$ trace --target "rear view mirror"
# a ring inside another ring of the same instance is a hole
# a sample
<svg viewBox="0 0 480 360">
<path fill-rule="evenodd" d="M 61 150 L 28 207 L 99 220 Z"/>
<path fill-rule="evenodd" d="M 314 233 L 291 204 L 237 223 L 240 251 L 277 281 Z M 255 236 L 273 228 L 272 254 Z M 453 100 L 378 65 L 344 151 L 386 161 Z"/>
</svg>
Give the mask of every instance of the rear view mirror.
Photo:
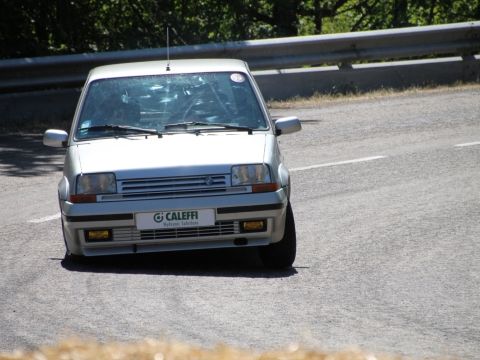
<svg viewBox="0 0 480 360">
<path fill-rule="evenodd" d="M 278 119 L 275 122 L 276 136 L 280 135 L 293 133 L 301 130 L 301 124 L 298 118 L 294 116 L 290 116 L 292 117 L 286 117 Z"/>
<path fill-rule="evenodd" d="M 54 147 L 66 147 L 67 142 L 68 138 L 68 133 L 62 130 L 60 130 L 50 129 L 45 132 L 43 138 L 43 143 L 45 146 Z"/>
</svg>

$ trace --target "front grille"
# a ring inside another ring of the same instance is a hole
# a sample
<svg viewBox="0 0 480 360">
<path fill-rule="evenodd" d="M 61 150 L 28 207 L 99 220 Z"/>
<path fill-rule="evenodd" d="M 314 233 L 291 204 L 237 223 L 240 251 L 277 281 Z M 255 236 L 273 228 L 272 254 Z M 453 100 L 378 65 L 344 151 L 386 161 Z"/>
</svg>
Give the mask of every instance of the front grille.
<svg viewBox="0 0 480 360">
<path fill-rule="evenodd" d="M 123 180 L 118 182 L 118 194 L 113 196 L 105 195 L 101 200 L 118 200 L 118 195 L 123 199 L 135 199 L 156 197 L 157 198 L 182 197 L 217 195 L 234 192 L 244 192 L 245 188 L 239 189 L 231 188 L 229 175 L 222 174 L 220 175 L 209 175 L 180 177 L 158 178 L 136 179 Z"/>
<path fill-rule="evenodd" d="M 160 240 L 196 238 L 212 236 L 217 236 L 239 234 L 240 232 L 238 221 L 224 221 L 222 222 L 216 222 L 214 226 L 183 228 L 168 229 L 138 230 L 134 227 L 122 228 L 117 228 L 113 229 L 113 241 L 137 241 Z"/>
<path fill-rule="evenodd" d="M 226 186 L 226 175 L 215 175 L 213 176 L 178 177 L 172 178 L 157 178 L 143 179 L 127 180 L 121 181 L 120 192 L 124 194 L 141 193 L 148 193 L 152 192 L 155 193 L 164 192 L 201 190 L 206 189 L 217 188 Z"/>
</svg>

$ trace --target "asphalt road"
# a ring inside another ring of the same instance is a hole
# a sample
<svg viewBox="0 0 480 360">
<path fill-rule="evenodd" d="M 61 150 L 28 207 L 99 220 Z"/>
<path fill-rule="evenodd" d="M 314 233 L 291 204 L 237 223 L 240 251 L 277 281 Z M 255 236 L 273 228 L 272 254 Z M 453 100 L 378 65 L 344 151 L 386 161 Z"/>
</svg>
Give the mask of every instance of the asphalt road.
<svg viewBox="0 0 480 360">
<path fill-rule="evenodd" d="M 205 346 L 223 343 L 244 348 L 266 349 L 281 348 L 293 343 L 324 350 L 356 346 L 367 350 L 423 357 L 453 355 L 465 359 L 480 359 L 480 87 L 330 103 L 319 107 L 273 110 L 274 115 L 297 114 L 303 121 L 303 132 L 280 138 L 281 147 L 292 173 L 293 188 L 292 201 L 297 226 L 298 254 L 293 270 L 278 272 L 264 270 L 253 249 L 166 254 L 103 259 L 80 265 L 65 261 L 55 188 L 62 169 L 62 153 L 42 147 L 40 136 L 0 137 L 0 352 L 31 348 L 75 335 L 105 341 L 163 337 Z"/>
</svg>

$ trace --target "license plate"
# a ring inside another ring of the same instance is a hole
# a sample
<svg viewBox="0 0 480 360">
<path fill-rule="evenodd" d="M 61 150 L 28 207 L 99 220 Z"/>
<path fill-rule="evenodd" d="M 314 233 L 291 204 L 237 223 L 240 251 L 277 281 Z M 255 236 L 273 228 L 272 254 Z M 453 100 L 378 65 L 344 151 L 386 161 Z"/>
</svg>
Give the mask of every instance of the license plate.
<svg viewBox="0 0 480 360">
<path fill-rule="evenodd" d="M 215 224 L 215 213 L 213 209 L 203 209 L 199 210 L 184 210 L 162 211 L 147 213 L 138 213 L 135 215 L 136 221 L 137 230 L 175 228 L 182 228 L 206 226 L 211 226 Z"/>
</svg>

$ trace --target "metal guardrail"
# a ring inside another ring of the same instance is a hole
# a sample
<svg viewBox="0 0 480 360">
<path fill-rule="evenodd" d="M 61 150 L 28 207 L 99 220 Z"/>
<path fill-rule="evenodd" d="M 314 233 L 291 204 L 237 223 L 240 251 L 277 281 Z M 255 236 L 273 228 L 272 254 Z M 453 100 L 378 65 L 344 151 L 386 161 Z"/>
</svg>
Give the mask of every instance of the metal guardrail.
<svg viewBox="0 0 480 360">
<path fill-rule="evenodd" d="M 431 26 L 337 34 L 222 43 L 174 47 L 170 49 L 171 59 L 190 58 L 238 58 L 247 61 L 252 70 L 273 69 L 280 69 L 327 64 L 346 64 L 363 61 L 385 60 L 438 55 L 453 55 L 468 56 L 480 52 L 480 21 Z M 0 93 L 7 93 L 45 89 L 81 87 L 90 69 L 97 66 L 116 63 L 165 59 L 167 55 L 166 48 L 150 49 L 29 58 L 2 60 L 0 64 Z"/>
</svg>

